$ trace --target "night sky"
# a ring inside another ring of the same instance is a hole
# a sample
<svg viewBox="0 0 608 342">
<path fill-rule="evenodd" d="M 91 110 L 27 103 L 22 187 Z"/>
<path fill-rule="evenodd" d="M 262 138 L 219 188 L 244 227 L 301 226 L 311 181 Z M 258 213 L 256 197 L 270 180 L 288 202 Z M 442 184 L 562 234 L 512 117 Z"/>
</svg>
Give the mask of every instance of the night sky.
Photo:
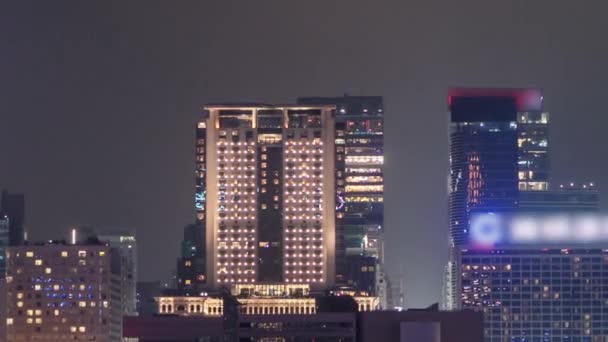
<svg viewBox="0 0 608 342">
<path fill-rule="evenodd" d="M 597 182 L 601 189 L 608 189 L 606 82 L 608 75 L 607 4 L 606 0 L 564 1 L 551 0 L 461 1 L 404 0 L 400 1 L 221 1 L 13 1 L 0 4 L 0 187 L 26 194 L 28 229 L 33 240 L 58 238 L 70 224 L 137 229 L 140 255 L 140 275 L 143 280 L 166 279 L 174 267 L 183 226 L 193 220 L 194 125 L 203 103 L 228 101 L 293 102 L 297 96 L 383 95 L 385 100 L 387 262 L 390 270 L 405 273 L 408 305 L 421 307 L 439 300 L 444 266 L 447 255 L 447 188 L 448 142 L 446 104 L 447 87 L 456 86 L 544 87 L 545 109 L 552 113 L 551 141 L 554 182 L 576 180 Z"/>
</svg>

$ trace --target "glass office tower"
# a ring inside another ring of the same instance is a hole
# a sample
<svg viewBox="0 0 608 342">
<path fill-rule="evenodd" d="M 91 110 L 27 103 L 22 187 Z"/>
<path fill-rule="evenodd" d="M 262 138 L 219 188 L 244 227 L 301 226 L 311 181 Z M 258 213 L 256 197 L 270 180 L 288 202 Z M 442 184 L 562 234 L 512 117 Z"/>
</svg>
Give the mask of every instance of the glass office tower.
<svg viewBox="0 0 608 342">
<path fill-rule="evenodd" d="M 518 145 L 523 133 L 518 130 L 518 113 L 542 112 L 542 96 L 539 90 L 531 89 L 450 89 L 449 96 L 450 127 L 449 216 L 451 246 L 466 246 L 469 232 L 468 221 L 472 212 L 501 212 L 514 210 L 518 204 L 519 174 L 519 161 L 530 160 L 528 151 L 520 153 Z"/>
<path fill-rule="evenodd" d="M 384 148 L 383 144 L 384 132 L 384 118 L 383 99 L 379 96 L 346 96 L 342 97 L 314 97 L 298 98 L 298 104 L 327 104 L 336 106 L 336 127 L 335 131 L 336 157 L 336 269 L 336 282 L 352 286 L 358 290 L 382 296 L 386 293 L 386 284 L 382 284 L 384 213 Z"/>
</svg>

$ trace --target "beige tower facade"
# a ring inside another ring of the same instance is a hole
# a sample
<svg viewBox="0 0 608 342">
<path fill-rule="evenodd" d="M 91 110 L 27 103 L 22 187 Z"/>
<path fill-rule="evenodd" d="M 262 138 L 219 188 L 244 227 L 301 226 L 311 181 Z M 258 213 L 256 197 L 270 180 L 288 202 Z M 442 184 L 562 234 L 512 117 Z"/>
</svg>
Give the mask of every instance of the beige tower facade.
<svg viewBox="0 0 608 342">
<path fill-rule="evenodd" d="M 335 269 L 335 187 L 334 106 L 285 106 L 220 104 L 205 106 L 206 118 L 198 123 L 197 165 L 205 165 L 196 171 L 202 186 L 196 191 L 199 196 L 198 216 L 205 226 L 207 283 L 213 287 L 252 284 L 307 284 L 312 289 L 325 289 L 333 284 Z"/>
</svg>

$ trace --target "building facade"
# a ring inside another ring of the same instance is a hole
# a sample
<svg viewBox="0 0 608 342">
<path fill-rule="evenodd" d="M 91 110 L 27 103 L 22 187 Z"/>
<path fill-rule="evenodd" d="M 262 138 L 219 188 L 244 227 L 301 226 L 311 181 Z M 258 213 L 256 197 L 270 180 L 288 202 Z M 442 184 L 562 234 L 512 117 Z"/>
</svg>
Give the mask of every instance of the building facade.
<svg viewBox="0 0 608 342">
<path fill-rule="evenodd" d="M 122 334 L 122 309 L 120 287 L 120 256 L 104 245 L 71 245 L 50 243 L 15 247 L 9 247 L 7 255 L 9 268 L 7 276 L 7 341 L 56 341 L 77 340 L 120 341 Z"/>
<path fill-rule="evenodd" d="M 160 281 L 138 281 L 137 284 L 137 311 L 139 316 L 152 316 L 158 312 L 157 305 L 155 298 L 161 296 L 161 285 Z"/>
<path fill-rule="evenodd" d="M 137 315 L 137 281 L 138 277 L 137 246 L 137 242 L 134 234 L 114 234 L 98 235 L 99 240 L 118 252 L 120 258 L 121 298 L 123 315 Z"/>
<path fill-rule="evenodd" d="M 7 315 L 8 311 L 7 306 L 6 279 L 2 278 L 0 281 L 0 340 L 5 341 L 7 340 L 6 327 L 7 329 Z"/>
<path fill-rule="evenodd" d="M 306 97 L 298 99 L 298 103 L 310 105 L 336 105 L 335 134 L 336 168 L 335 172 L 336 196 L 336 283 L 352 286 L 356 289 L 376 295 L 387 291 L 385 284 L 380 282 L 383 270 L 384 194 L 384 116 L 383 99 L 379 96 L 346 96 L 342 97 Z M 351 265 L 361 263 L 362 258 L 373 258 L 376 265 L 362 265 L 356 268 Z M 374 275 L 371 282 L 360 280 L 369 278 L 370 272 Z"/>
<path fill-rule="evenodd" d="M 481 308 L 485 314 L 485 331 L 486 341 L 564 341 L 600 341 L 608 339 L 608 285 L 608 255 L 605 249 L 597 248 L 580 248 L 574 249 L 537 247 L 539 248 L 523 248 L 495 249 L 481 253 L 471 250 L 462 252 L 462 292 L 463 308 Z"/>
<path fill-rule="evenodd" d="M 0 279 L 4 279 L 6 271 L 6 249 L 9 244 L 9 229 L 10 225 L 8 216 L 0 214 Z"/>
<path fill-rule="evenodd" d="M 527 113 L 542 113 L 542 93 L 535 89 L 464 89 L 456 88 L 449 91 L 450 131 L 449 208 L 450 246 L 467 246 L 469 231 L 468 222 L 471 214 L 475 212 L 507 212 L 515 210 L 518 204 L 520 175 L 519 162 L 526 167 L 521 171 L 529 176 L 529 159 L 533 159 L 531 152 L 520 150 L 518 144 L 521 136 L 532 129 L 518 129 L 518 116 Z M 520 180 L 527 185 L 527 178 Z"/>
<path fill-rule="evenodd" d="M 197 135 L 198 141 L 197 161 L 205 161 L 204 175 L 199 174 L 198 179 L 204 179 L 204 190 L 197 185 L 197 196 L 204 192 L 204 209 L 198 209 L 197 218 L 205 221 L 206 259 L 207 282 L 211 287 L 263 283 L 307 284 L 314 288 L 323 289 L 334 283 L 335 237 L 334 119 L 332 106 L 280 106 L 227 104 L 205 106 L 207 117 L 197 126 L 206 133 Z"/>
<path fill-rule="evenodd" d="M 517 118 L 518 138 L 517 142 L 518 146 L 518 186 L 520 191 L 547 191 L 549 187 L 550 166 L 549 139 L 549 113 L 543 111 L 533 107 L 534 108 L 523 108 L 518 111 Z"/>
<path fill-rule="evenodd" d="M 205 267 L 204 243 L 203 234 L 204 229 L 200 222 L 188 225 L 184 229 L 184 235 L 181 244 L 181 254 L 177 261 L 177 288 L 184 293 L 197 294 L 201 292 L 204 287 L 206 282 Z"/>
<path fill-rule="evenodd" d="M 446 271 L 445 307 L 455 309 L 460 307 L 458 276 L 458 250 L 468 248 L 470 230 L 469 223 L 472 214 L 489 212 L 504 213 L 518 211 L 520 191 L 544 191 L 548 189 L 549 168 L 548 143 L 548 114 L 543 112 L 543 97 L 540 89 L 500 89 L 452 88 L 448 94 L 450 154 L 450 166 L 448 183 L 449 205 L 448 209 L 450 258 Z"/>
<path fill-rule="evenodd" d="M 538 212 L 523 211 L 508 217 L 491 214 L 484 214 L 489 220 L 478 217 L 474 218 L 472 237 L 482 248 L 461 249 L 458 266 L 461 287 L 459 293 L 463 308 L 482 310 L 485 315 L 485 333 L 487 341 L 553 341 L 557 340 L 580 341 L 600 341 L 608 339 L 608 330 L 604 329 L 608 324 L 608 288 L 607 284 L 608 268 L 608 218 L 587 211 L 546 210 Z M 483 220 L 485 228 L 481 230 L 476 229 L 478 220 Z"/>
<path fill-rule="evenodd" d="M 607 339 L 600 326 L 604 325 L 602 313 L 604 309 L 603 292 L 604 247 L 596 241 L 579 239 L 596 230 L 592 225 L 560 220 L 566 215 L 576 215 L 584 221 L 597 211 L 599 195 L 592 182 L 579 188 L 573 185 L 552 189 L 549 184 L 550 175 L 548 131 L 550 115 L 542 110 L 543 94 L 537 89 L 451 89 L 449 95 L 450 121 L 450 155 L 449 214 L 451 255 L 446 272 L 445 296 L 448 308 L 467 308 L 484 311 L 486 341 L 556 341 L 593 341 Z M 520 216 L 512 230 L 491 228 L 505 217 Z M 533 222 L 540 217 L 548 218 L 538 227 Z M 483 224 L 476 224 L 476 217 L 485 217 Z M 569 231 L 578 227 L 579 233 L 567 235 Z"/>
<path fill-rule="evenodd" d="M 599 192 L 593 183 L 585 184 L 580 187 L 575 187 L 573 182 L 572 186 L 562 186 L 557 189 L 553 189 L 545 191 L 520 191 L 518 208 L 520 212 L 548 213 L 565 212 L 569 213 L 578 212 L 597 212 L 599 209 Z"/>
<path fill-rule="evenodd" d="M 23 244 L 25 231 L 24 229 L 25 213 L 25 197 L 23 194 L 15 193 L 10 193 L 5 190 L 3 190 L 0 197 L 0 213 L 9 218 L 9 245 L 16 246 Z"/>
</svg>

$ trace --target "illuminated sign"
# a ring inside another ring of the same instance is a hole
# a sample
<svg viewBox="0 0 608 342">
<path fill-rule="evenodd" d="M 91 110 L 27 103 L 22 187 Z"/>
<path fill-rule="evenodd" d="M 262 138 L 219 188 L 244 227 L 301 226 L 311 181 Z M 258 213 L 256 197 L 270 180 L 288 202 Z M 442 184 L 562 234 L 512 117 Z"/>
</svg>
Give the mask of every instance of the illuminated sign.
<svg viewBox="0 0 608 342">
<path fill-rule="evenodd" d="M 503 245 L 545 244 L 549 245 L 568 244 L 608 244 L 608 216 L 591 214 L 568 214 L 534 215 L 525 214 L 513 215 L 506 215 L 490 213 L 472 215 L 470 227 L 470 237 L 473 247 L 485 248 Z"/>
</svg>

